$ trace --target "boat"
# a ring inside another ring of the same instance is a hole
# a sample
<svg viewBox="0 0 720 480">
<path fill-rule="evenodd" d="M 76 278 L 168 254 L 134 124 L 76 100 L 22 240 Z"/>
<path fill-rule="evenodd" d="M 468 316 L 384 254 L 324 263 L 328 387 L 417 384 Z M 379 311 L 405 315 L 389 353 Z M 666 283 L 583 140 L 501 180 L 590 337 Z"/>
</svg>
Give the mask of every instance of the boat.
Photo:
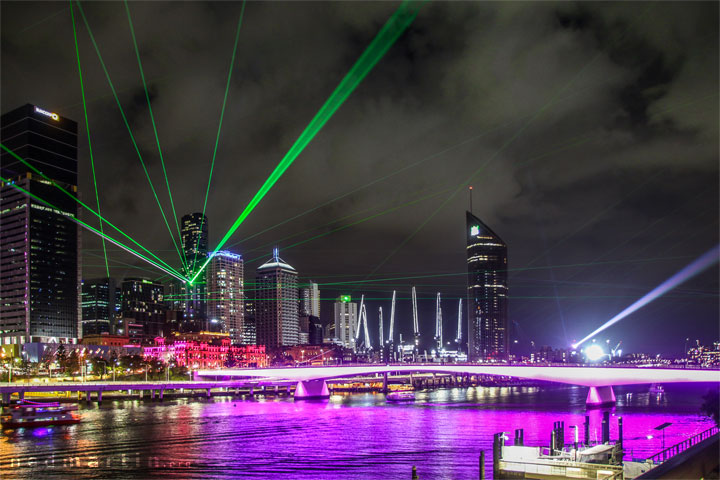
<svg viewBox="0 0 720 480">
<path fill-rule="evenodd" d="M 662 385 L 654 384 L 652 384 L 649 390 L 649 393 L 654 394 L 663 394 L 665 393 L 664 388 Z"/>
<path fill-rule="evenodd" d="M 52 403 L 39 403 L 27 401 L 23 401 L 20 403 L 4 408 L 0 417 L 0 425 L 4 429 L 29 428 L 75 424 L 81 421 L 80 417 L 72 413 L 79 408 L 75 405 L 62 405 L 56 402 Z"/>
<path fill-rule="evenodd" d="M 414 391 L 410 390 L 404 390 L 400 391 L 394 391 L 386 395 L 386 401 L 393 402 L 414 401 L 415 399 Z"/>
</svg>

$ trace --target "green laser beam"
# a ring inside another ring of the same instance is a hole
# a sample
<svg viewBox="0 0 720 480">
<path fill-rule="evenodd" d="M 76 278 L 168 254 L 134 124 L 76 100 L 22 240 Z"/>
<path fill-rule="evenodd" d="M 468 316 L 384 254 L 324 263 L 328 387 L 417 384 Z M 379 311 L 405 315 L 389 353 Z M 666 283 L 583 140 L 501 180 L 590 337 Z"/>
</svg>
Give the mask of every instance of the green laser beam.
<svg viewBox="0 0 720 480">
<path fill-rule="evenodd" d="M 307 243 L 314 240 L 349 228 L 356 225 L 395 211 L 408 206 L 416 204 L 424 200 L 438 196 L 448 191 L 453 187 L 449 187 L 417 199 L 400 204 L 385 210 L 347 224 L 313 236 L 303 240 L 294 243 L 282 248 L 285 250 Z M 266 257 L 263 255 L 250 260 L 246 263 L 251 263 Z"/>
<path fill-rule="evenodd" d="M 280 245 L 281 242 L 291 239 L 316 230 L 331 226 L 332 225 L 357 216 L 361 214 L 378 208 L 377 204 L 376 206 L 369 207 L 332 220 L 324 224 L 291 234 L 279 239 L 261 245 L 245 251 L 247 253 L 265 250 L 268 246 L 275 245 Z M 425 188 L 416 192 L 412 192 L 413 194 L 418 193 L 426 193 L 429 189 Z M 384 212 L 389 212 L 392 210 L 387 210 Z M 448 190 L 446 189 L 442 191 Z"/>
<path fill-rule="evenodd" d="M 212 258 L 225 244 L 267 193 L 349 96 L 412 22 L 416 16 L 422 3 L 411 0 L 405 0 L 383 27 L 313 118 L 277 166 L 221 240 L 216 248 L 193 277 L 191 283 L 196 279 Z"/>
<path fill-rule="evenodd" d="M 246 2 L 243 0 L 238 22 L 228 75 L 226 85 L 220 116 L 211 162 L 210 170 L 208 180 L 203 206 L 200 229 L 202 231 L 211 183 L 221 131 L 231 80 L 239 39 Z M 198 249 L 201 235 L 198 235 L 194 251 L 194 256 L 192 266 L 191 275 L 194 271 L 196 266 Z"/>
<path fill-rule="evenodd" d="M 28 162 L 22 158 L 3 144 L 0 142 L 0 147 L 34 172 L 38 174 L 48 181 L 66 195 L 97 217 L 102 219 L 105 223 L 113 228 L 126 238 L 155 258 L 161 263 L 176 273 L 180 274 L 152 252 L 138 242 L 112 223 L 90 207 L 80 200 L 75 196 Z M 125 246 L 121 244 L 120 247 L 126 250 Z"/>
<path fill-rule="evenodd" d="M 186 279 L 180 275 L 175 273 L 171 270 L 167 269 L 158 263 L 156 263 L 135 250 L 123 244 L 117 240 L 101 232 L 68 212 L 64 212 L 69 216 L 70 219 L 96 234 L 142 259 L 166 273 L 170 274 L 179 279 L 185 281 Z M 0 181 L 1 181 L 41 203 L 42 203 L 59 212 L 63 212 L 60 208 L 32 193 L 6 178 L 0 176 Z"/>
<path fill-rule="evenodd" d="M 149 185 L 158 205 L 162 216 L 178 255 L 182 262 L 182 255 L 176 241 L 150 176 L 125 114 L 114 86 L 112 82 L 96 41 L 88 22 L 81 4 L 79 0 L 75 0 L 82 17 L 92 43 L 98 57 L 106 78 L 110 87 L 121 114 L 124 123 L 130 136 L 131 140 L 139 159 Z"/>
<path fill-rule="evenodd" d="M 84 118 L 88 141 L 88 146 L 94 190 L 98 214 L 100 215 L 99 223 L 101 232 L 103 232 L 103 223 L 99 198 L 94 160 L 88 116 L 86 103 L 81 64 L 80 59 L 76 25 L 72 4 L 72 0 L 70 0 L 70 9 L 73 31 L 73 36 L 76 54 L 78 69 Z M 110 274 L 107 256 L 106 243 L 103 237 L 102 244 L 104 254 L 107 278 Z"/>
<path fill-rule="evenodd" d="M 129 26 L 131 34 L 142 81 L 151 121 L 159 155 L 161 165 L 167 189 L 173 216 L 177 230 L 178 238 L 182 239 L 178 219 L 168 178 L 161 146 L 152 108 L 141 59 L 135 33 L 127 0 L 123 0 L 128 19 Z M 180 249 L 181 253 L 181 260 L 187 272 L 187 260 L 183 249 Z"/>
</svg>

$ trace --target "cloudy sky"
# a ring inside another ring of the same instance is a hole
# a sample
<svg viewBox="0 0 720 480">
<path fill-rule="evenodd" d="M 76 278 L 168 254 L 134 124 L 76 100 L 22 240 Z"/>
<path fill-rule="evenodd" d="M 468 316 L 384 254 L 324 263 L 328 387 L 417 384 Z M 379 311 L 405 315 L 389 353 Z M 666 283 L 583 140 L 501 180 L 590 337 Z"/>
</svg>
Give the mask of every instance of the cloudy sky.
<svg viewBox="0 0 720 480">
<path fill-rule="evenodd" d="M 718 4 L 714 2 L 534 2 L 435 2 L 424 5 L 414 22 L 300 156 L 227 244 L 245 257 L 248 278 L 276 244 L 287 262 L 320 284 L 325 299 L 347 292 L 383 299 L 396 287 L 403 299 L 416 284 L 421 299 L 421 328 L 432 337 L 435 292 L 442 292 L 447 337 L 454 337 L 458 299 L 465 290 L 465 214 L 469 194 L 461 185 L 470 180 L 474 188 L 473 211 L 509 243 L 510 315 L 518 351 L 528 351 L 530 344 L 564 346 L 588 333 L 718 242 Z M 393 2 L 248 2 L 245 7 L 207 206 L 213 248 L 399 3 Z M 202 209 L 242 2 L 129 2 L 175 207 L 179 215 Z M 66 2 L 3 2 L 2 7 L 1 105 L 3 113 L 27 102 L 79 121 L 80 190 L 85 201 L 94 200 L 70 10 Z M 180 263 L 85 26 L 75 8 L 81 61 L 102 214 L 178 268 Z M 628 351 L 680 353 L 687 336 L 707 343 L 718 338 L 718 269 L 714 267 L 602 334 Z M 123 2 L 85 2 L 84 11 L 165 210 L 171 209 Z M 162 274 L 112 248 L 110 260 L 112 276 Z M 104 275 L 101 245 L 90 232 L 83 237 L 85 277 Z M 399 303 L 400 332 L 411 334 L 409 301 Z M 370 329 L 375 329 L 377 306 L 389 309 L 389 300 L 370 302 Z M 329 300 L 322 313 L 331 315 Z"/>
</svg>

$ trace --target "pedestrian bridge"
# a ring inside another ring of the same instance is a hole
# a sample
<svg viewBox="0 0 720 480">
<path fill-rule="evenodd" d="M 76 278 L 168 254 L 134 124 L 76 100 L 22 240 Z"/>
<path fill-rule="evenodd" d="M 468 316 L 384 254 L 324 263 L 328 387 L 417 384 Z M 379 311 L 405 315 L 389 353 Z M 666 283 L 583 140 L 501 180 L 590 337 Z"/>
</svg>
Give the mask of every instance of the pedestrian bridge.
<svg viewBox="0 0 720 480">
<path fill-rule="evenodd" d="M 386 380 L 388 374 L 397 373 L 436 373 L 460 375 L 494 375 L 553 382 L 590 387 L 586 403 L 591 406 L 611 404 L 616 403 L 612 386 L 644 384 L 693 383 L 703 383 L 720 382 L 720 369 L 697 369 L 642 367 L 559 366 L 498 365 L 458 364 L 411 364 L 385 365 L 370 364 L 346 366 L 319 366 L 276 368 L 203 370 L 196 371 L 196 378 L 258 378 L 298 381 L 295 391 L 295 398 L 321 398 L 330 396 L 326 381 L 331 379 L 382 374 Z"/>
</svg>

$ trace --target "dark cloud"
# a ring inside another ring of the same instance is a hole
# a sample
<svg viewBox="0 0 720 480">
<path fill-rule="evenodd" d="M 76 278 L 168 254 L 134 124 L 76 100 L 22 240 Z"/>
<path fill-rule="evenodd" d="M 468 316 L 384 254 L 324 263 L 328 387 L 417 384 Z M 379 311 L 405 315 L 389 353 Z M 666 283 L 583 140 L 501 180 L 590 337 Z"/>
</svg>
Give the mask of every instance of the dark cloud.
<svg viewBox="0 0 720 480">
<path fill-rule="evenodd" d="M 426 5 L 410 27 L 297 160 L 230 241 L 237 242 L 286 219 L 366 185 L 370 185 L 284 225 L 232 247 L 252 260 L 278 242 L 283 256 L 304 275 L 323 281 L 363 279 L 399 245 L 404 245 L 377 270 L 377 275 L 400 276 L 448 273 L 459 275 L 414 280 L 425 298 L 440 290 L 447 299 L 464 294 L 464 211 L 468 196 L 463 190 L 430 218 L 457 186 L 474 174 L 474 211 L 509 243 L 512 269 L 511 282 L 511 313 L 520 343 L 562 344 L 598 325 L 718 242 L 718 5 L 710 2 L 561 2 L 437 2 Z M 384 2 L 247 2 L 208 201 L 211 243 L 215 245 L 397 5 Z M 231 2 L 131 2 L 130 7 L 177 213 L 202 210 L 241 3 Z M 2 111 L 30 101 L 84 123 L 69 8 L 53 2 L 2 2 Z M 80 50 L 103 214 L 171 262 L 171 241 L 85 28 L 76 10 Z M 171 211 L 123 3 L 86 1 L 84 8 L 163 207 Z M 674 339 L 689 336 L 709 341 L 718 336 L 718 273 L 716 268 L 607 332 L 632 349 L 680 351 Z M 93 199 L 86 137 L 80 136 L 81 189 L 84 200 Z M 102 259 L 86 255 L 86 275 L 100 275 Z M 356 288 L 355 292 L 389 296 L 392 286 Z M 431 300 L 423 304 L 423 326 L 431 328 Z M 359 224 L 353 222 L 395 207 L 401 208 Z M 413 280 L 388 282 L 406 293 Z M 288 249 L 293 243 L 327 232 L 327 236 Z M 95 237 L 84 236 L 86 248 L 101 248 Z M 409 309 L 398 308 L 407 335 Z M 140 265 L 117 251 L 110 258 Z M 447 318 L 454 318 L 455 303 L 446 301 Z M 113 271 L 118 276 L 134 271 L 119 264 Z M 324 297 L 341 292 L 326 286 Z M 649 328 L 667 333 L 646 335 Z"/>
</svg>

